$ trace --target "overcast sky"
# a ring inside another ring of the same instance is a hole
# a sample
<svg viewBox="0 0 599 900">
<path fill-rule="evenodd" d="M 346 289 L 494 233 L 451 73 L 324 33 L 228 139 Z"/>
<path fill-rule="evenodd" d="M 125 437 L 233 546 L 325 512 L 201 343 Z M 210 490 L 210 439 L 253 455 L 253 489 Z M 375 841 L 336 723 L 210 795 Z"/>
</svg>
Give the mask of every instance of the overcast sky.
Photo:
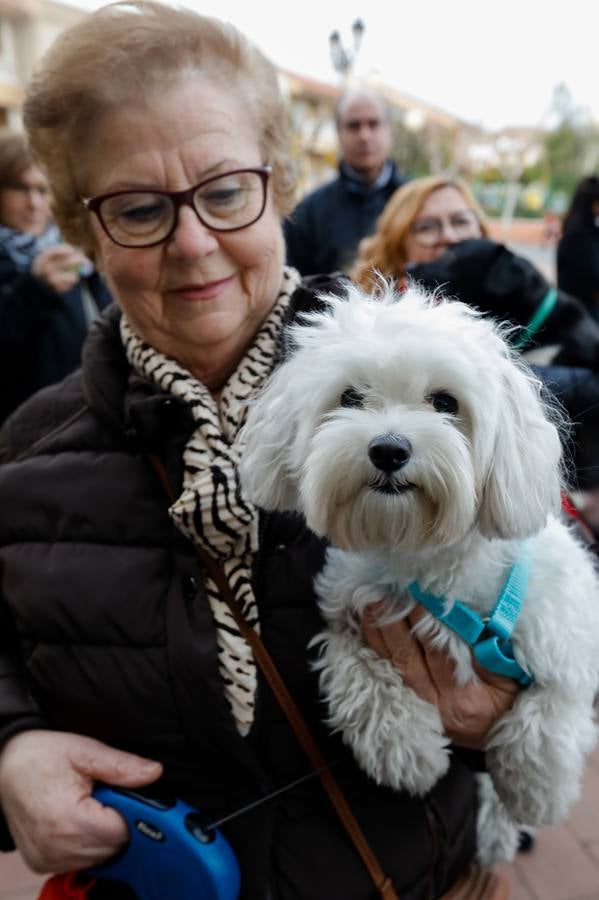
<svg viewBox="0 0 599 900">
<path fill-rule="evenodd" d="M 585 108 L 599 122 L 599 0 L 458 0 L 292 0 L 185 0 L 182 4 L 233 22 L 255 40 L 278 66 L 333 83 L 337 80 L 329 58 L 328 37 L 333 28 L 339 31 L 346 46 L 351 47 L 351 24 L 358 17 L 362 18 L 366 27 L 362 48 L 356 61 L 358 71 L 378 70 L 384 80 L 398 89 L 490 129 L 511 125 L 536 125 L 544 122 L 556 83 L 566 82 L 576 105 Z M 104 5 L 104 0 L 62 0 L 89 9 Z"/>
</svg>

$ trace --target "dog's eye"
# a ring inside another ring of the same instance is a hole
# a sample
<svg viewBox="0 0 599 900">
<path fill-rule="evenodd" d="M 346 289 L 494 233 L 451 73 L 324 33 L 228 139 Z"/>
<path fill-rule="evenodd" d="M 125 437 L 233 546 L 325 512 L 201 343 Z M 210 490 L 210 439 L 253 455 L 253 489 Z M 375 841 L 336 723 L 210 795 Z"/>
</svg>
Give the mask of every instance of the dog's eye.
<svg viewBox="0 0 599 900">
<path fill-rule="evenodd" d="M 433 407 L 437 412 L 451 414 L 456 414 L 458 411 L 458 402 L 453 396 L 445 392 L 435 392 L 428 398 Z"/>
<path fill-rule="evenodd" d="M 364 404 L 364 396 L 352 387 L 348 387 L 342 394 L 340 398 L 340 406 L 347 408 L 362 408 Z"/>
</svg>

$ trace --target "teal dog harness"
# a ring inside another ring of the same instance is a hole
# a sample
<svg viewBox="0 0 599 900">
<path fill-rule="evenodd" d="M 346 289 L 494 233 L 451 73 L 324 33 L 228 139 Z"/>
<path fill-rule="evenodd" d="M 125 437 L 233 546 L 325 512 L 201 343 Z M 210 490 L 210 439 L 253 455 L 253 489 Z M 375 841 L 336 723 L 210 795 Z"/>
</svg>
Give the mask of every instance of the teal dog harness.
<svg viewBox="0 0 599 900">
<path fill-rule="evenodd" d="M 514 658 L 510 638 L 521 610 L 527 589 L 530 571 L 530 556 L 524 552 L 512 567 L 491 614 L 488 618 L 483 618 L 460 600 L 456 600 L 447 612 L 444 598 L 421 590 L 416 581 L 408 585 L 408 590 L 414 599 L 444 624 L 462 638 L 472 649 L 475 658 L 480 665 L 494 673 L 514 679 L 522 686 L 529 686 L 534 679 Z"/>
</svg>

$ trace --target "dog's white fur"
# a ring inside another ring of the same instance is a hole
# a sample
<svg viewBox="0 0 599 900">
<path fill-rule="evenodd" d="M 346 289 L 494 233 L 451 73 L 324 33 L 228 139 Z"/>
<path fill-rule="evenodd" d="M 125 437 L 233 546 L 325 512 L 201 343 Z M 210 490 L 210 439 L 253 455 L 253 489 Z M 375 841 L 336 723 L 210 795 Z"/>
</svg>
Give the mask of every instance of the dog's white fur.
<svg viewBox="0 0 599 900">
<path fill-rule="evenodd" d="M 538 382 L 508 348 L 499 326 L 458 302 L 441 302 L 412 287 L 399 301 L 390 288 L 382 298 L 371 299 L 352 287 L 346 299 L 329 298 L 328 308 L 292 330 L 296 351 L 276 372 L 249 414 L 241 482 L 252 500 L 267 509 L 301 509 L 310 527 L 335 545 L 316 584 L 327 629 L 321 636 L 320 683 L 332 726 L 340 731 L 359 763 L 378 783 L 424 795 L 448 769 L 450 751 L 437 708 L 421 699 L 403 683 L 400 671 L 365 644 L 359 623 L 366 604 L 385 600 L 385 621 L 406 616 L 415 605 L 404 589 L 411 581 L 451 602 L 458 598 L 484 616 L 490 613 L 524 538 L 533 563 L 528 591 L 512 640 L 515 657 L 534 677 L 534 684 L 519 693 L 511 710 L 498 720 L 487 739 L 486 759 L 494 790 L 485 785 L 479 821 L 479 855 L 485 863 L 513 855 L 516 845 L 515 822 L 546 826 L 564 818 L 578 796 L 584 759 L 597 739 L 592 706 L 599 683 L 599 583 L 590 554 L 559 519 L 561 450 L 558 432 L 540 395 Z M 459 684 L 476 679 L 469 648 L 428 613 L 418 627 L 454 658 Z M 373 465 L 367 448 L 381 434 L 409 441 L 409 460 L 395 472 L 386 475 Z M 364 398 L 359 409 L 340 405 L 340 398 L 350 386 Z M 457 412 L 437 411 L 439 394 L 450 394 L 458 403 Z"/>
</svg>

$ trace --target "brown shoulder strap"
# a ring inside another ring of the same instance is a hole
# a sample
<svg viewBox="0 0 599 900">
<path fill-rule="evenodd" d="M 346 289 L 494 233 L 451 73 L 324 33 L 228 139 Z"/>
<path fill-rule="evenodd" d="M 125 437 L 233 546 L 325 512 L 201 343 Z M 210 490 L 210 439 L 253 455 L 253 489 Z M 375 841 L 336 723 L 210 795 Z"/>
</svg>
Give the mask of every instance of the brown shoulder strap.
<svg viewBox="0 0 599 900">
<path fill-rule="evenodd" d="M 195 549 L 204 567 L 216 585 L 235 619 L 241 633 L 252 649 L 257 663 L 260 667 L 307 757 L 316 771 L 323 787 L 365 866 L 382 900 L 399 900 L 391 881 L 384 873 L 361 828 L 354 816 L 340 788 L 327 765 L 326 761 L 295 702 L 291 696 L 271 657 L 256 631 L 247 624 L 239 608 L 224 572 L 218 562 L 195 543 Z M 149 458 L 170 500 L 175 499 L 165 467 L 157 456 L 150 454 Z"/>
</svg>

